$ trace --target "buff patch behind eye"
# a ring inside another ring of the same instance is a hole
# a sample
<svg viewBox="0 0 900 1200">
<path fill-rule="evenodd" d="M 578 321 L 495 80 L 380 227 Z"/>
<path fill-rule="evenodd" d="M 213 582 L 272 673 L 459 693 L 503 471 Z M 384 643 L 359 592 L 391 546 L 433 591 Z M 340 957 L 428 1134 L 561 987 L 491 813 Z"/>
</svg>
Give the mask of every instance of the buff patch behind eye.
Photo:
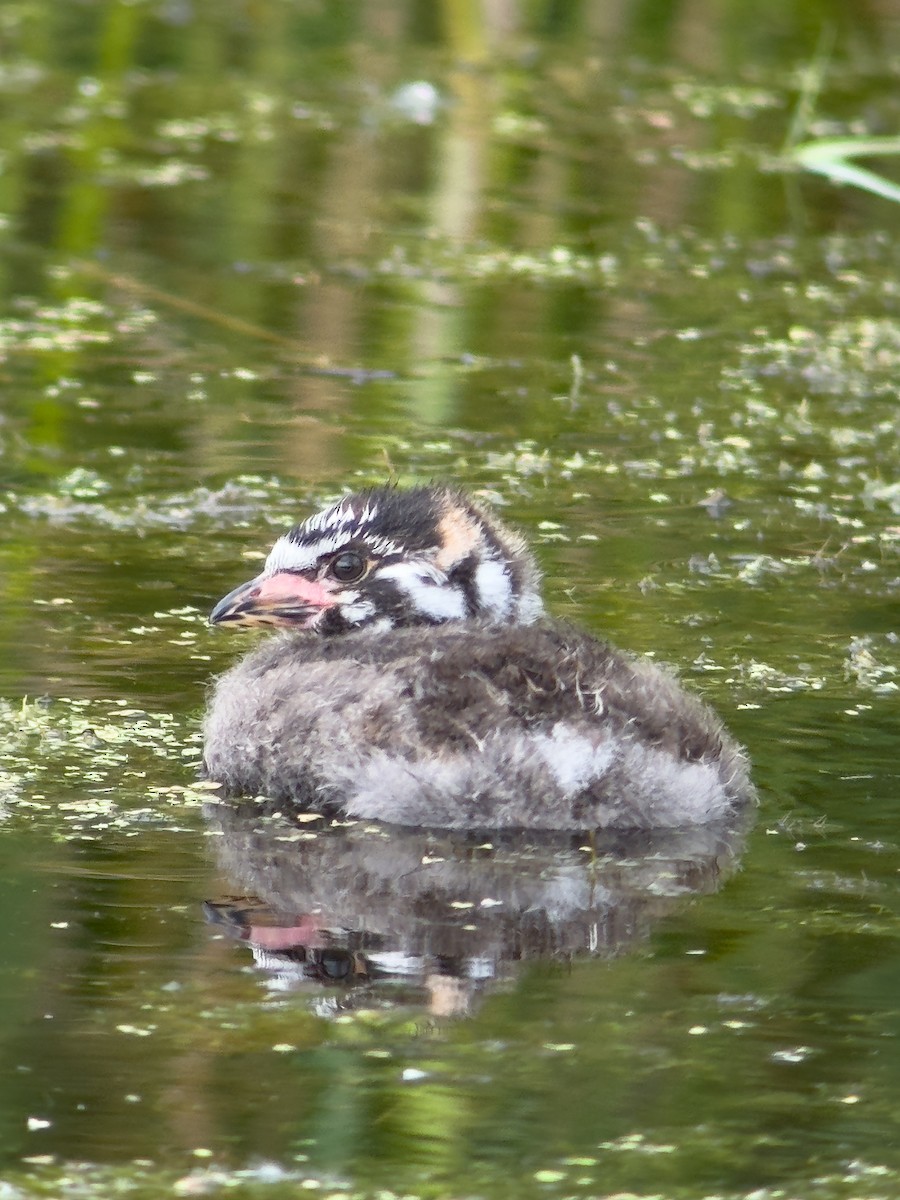
<svg viewBox="0 0 900 1200">
<path fill-rule="evenodd" d="M 472 517 L 461 507 L 454 505 L 439 520 L 437 530 L 439 537 L 439 545 L 435 561 L 443 570 L 448 571 L 457 563 L 466 558 L 481 541 L 478 527 Z"/>
</svg>

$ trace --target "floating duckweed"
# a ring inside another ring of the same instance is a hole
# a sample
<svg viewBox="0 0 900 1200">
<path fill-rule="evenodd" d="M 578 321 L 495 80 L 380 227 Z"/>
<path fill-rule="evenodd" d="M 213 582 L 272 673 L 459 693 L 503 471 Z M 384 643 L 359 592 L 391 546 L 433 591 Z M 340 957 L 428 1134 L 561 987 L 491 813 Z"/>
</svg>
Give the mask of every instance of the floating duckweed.
<svg viewBox="0 0 900 1200">
<path fill-rule="evenodd" d="M 658 1144 L 649 1142 L 643 1134 L 636 1133 L 622 1136 L 612 1141 L 600 1142 L 600 1149 L 622 1152 L 634 1152 L 642 1154 L 663 1154 L 674 1153 L 678 1147 L 670 1144 Z"/>
<path fill-rule="evenodd" d="M 672 95 L 687 107 L 693 116 L 702 119 L 725 113 L 749 119 L 764 110 L 783 107 L 785 101 L 782 95 L 767 88 L 743 86 L 732 84 L 724 85 L 710 84 L 693 80 L 683 80 L 672 85 Z"/>
<path fill-rule="evenodd" d="M 0 321 L 0 353 L 23 351 L 35 353 L 56 352 L 60 350 L 73 350 L 91 344 L 108 344 L 113 340 L 109 328 L 112 322 L 112 312 L 103 305 L 83 297 L 74 297 L 58 307 L 38 306 L 33 301 L 21 300 L 19 307 L 25 309 L 27 316 Z M 93 322 L 97 324 L 95 328 L 88 327 Z"/>
<path fill-rule="evenodd" d="M 94 471 L 78 468 L 60 480 L 56 492 L 18 497 L 11 494 L 8 499 L 26 516 L 41 517 L 57 523 L 95 525 L 122 531 L 160 528 L 183 529 L 212 525 L 231 528 L 237 523 L 259 517 L 261 512 L 279 525 L 293 520 L 293 508 L 278 480 L 243 482 L 239 480 L 214 490 L 203 487 L 165 497 L 137 497 L 117 506 L 109 502 L 100 502 L 97 497 L 110 491 L 111 487 Z"/>
<path fill-rule="evenodd" d="M 765 663 L 752 661 L 739 667 L 739 675 L 748 682 L 770 693 L 791 693 L 804 690 L 819 691 L 826 687 L 827 681 L 824 677 L 815 675 L 806 676 L 788 673 Z"/>
<path fill-rule="evenodd" d="M 895 693 L 900 687 L 895 679 L 898 673 L 898 667 L 880 662 L 873 653 L 873 637 L 867 636 L 852 639 L 845 662 L 845 675 L 853 678 L 860 687 L 868 688 L 879 694 Z"/>
<path fill-rule="evenodd" d="M 565 246 L 556 246 L 545 252 L 517 252 L 499 249 L 483 253 L 473 253 L 463 260 L 463 273 L 472 278 L 483 279 L 501 275 L 528 278 L 537 283 L 573 279 L 605 281 L 616 273 L 619 262 L 613 254 L 595 256 L 578 253 Z"/>
<path fill-rule="evenodd" d="M 740 581 L 754 585 L 759 584 L 767 576 L 784 574 L 787 570 L 787 565 L 784 560 L 775 558 L 769 555 L 761 554 L 752 557 L 741 566 L 737 576 Z"/>
<path fill-rule="evenodd" d="M 741 350 L 741 366 L 732 378 L 736 380 L 777 375 L 801 384 L 813 395 L 832 395 L 857 402 L 870 396 L 893 396 L 900 362 L 900 322 L 891 318 L 864 318 L 834 323 L 824 331 L 800 326 L 791 328 L 786 339 L 764 339 L 758 344 L 747 344 Z"/>
<path fill-rule="evenodd" d="M 208 799 L 213 786 L 199 782 L 147 784 L 147 779 L 171 779 L 173 761 L 181 774 L 186 744 L 194 746 L 199 735 L 167 712 L 154 713 L 124 707 L 120 700 L 57 699 L 15 703 L 0 699 L 0 798 L 8 812 L 32 816 L 49 814 L 70 831 L 84 833 L 101 826 L 123 829 L 136 822 L 161 819 L 173 806 L 180 812 L 202 806 Z M 153 796 L 153 804 L 147 807 L 146 796 Z M 196 761 L 195 749 L 186 751 Z"/>
<path fill-rule="evenodd" d="M 872 508 L 877 504 L 887 504 L 894 514 L 900 515 L 900 483 L 895 482 L 889 483 L 879 480 L 872 480 L 865 477 L 862 493 L 862 498 L 867 508 Z"/>
</svg>

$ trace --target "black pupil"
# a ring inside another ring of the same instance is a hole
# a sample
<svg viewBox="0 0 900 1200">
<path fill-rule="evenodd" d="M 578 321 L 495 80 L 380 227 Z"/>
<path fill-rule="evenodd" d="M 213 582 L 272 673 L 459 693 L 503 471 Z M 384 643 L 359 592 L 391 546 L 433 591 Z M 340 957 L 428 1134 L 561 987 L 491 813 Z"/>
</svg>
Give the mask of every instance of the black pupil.
<svg viewBox="0 0 900 1200">
<path fill-rule="evenodd" d="M 340 582 L 351 582 L 359 578 L 363 574 L 364 564 L 362 557 L 357 553 L 349 551 L 338 555 L 331 563 L 331 572 Z"/>
</svg>

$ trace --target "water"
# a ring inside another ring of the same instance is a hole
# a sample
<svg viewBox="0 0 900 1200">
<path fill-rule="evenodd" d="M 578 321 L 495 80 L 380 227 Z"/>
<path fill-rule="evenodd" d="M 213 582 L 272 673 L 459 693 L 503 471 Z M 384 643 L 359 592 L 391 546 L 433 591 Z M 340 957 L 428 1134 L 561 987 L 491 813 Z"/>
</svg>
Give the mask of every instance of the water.
<svg viewBox="0 0 900 1200">
<path fill-rule="evenodd" d="M 278 0 L 244 11 L 168 4 L 20 2 L 0 14 L 3 173 L 0 177 L 0 504 L 0 793 L 4 814 L 0 1173 L 10 1194 L 295 1194 L 300 1186 L 328 1194 L 883 1197 L 898 1190 L 897 717 L 897 212 L 887 201 L 797 174 L 781 155 L 798 111 L 804 137 L 895 130 L 898 7 L 672 5 L 666 21 L 634 3 L 509 9 L 467 22 L 416 4 L 297 6 Z M 342 489 L 388 479 L 450 478 L 494 501 L 537 547 L 553 611 L 677 666 L 750 749 L 762 802 L 754 826 L 671 839 L 542 843 L 345 830 L 222 808 L 195 784 L 204 688 L 248 643 L 205 627 L 211 604 L 247 575 L 281 529 Z"/>
</svg>

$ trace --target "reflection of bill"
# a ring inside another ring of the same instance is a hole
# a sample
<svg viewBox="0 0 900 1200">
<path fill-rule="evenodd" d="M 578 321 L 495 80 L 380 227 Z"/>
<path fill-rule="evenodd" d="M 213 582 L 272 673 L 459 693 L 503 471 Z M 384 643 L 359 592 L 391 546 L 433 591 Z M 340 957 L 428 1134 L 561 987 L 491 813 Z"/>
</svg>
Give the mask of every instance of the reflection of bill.
<svg viewBox="0 0 900 1200">
<path fill-rule="evenodd" d="M 413 1004 L 434 1016 L 467 1013 L 482 990 L 514 975 L 520 962 L 614 955 L 625 951 L 686 896 L 713 892 L 736 868 L 748 821 L 648 833 L 593 835 L 490 835 L 412 830 L 361 823 L 312 829 L 279 815 L 267 815 L 259 804 L 212 803 L 206 809 L 225 875 L 247 895 L 206 903 L 206 918 L 246 942 L 274 988 L 344 984 L 343 995 L 331 997 L 338 1009 L 363 1001 L 360 989 L 378 988 L 379 1002 Z"/>
<path fill-rule="evenodd" d="M 359 983 L 368 980 L 369 970 L 365 955 L 334 944 L 331 931 L 321 928 L 322 918 L 313 916 L 280 916 L 255 897 L 204 902 L 204 913 L 211 924 L 225 927 L 230 935 L 247 943 L 252 949 L 256 965 L 278 976 L 285 983 L 307 979 L 323 983 Z"/>
</svg>

